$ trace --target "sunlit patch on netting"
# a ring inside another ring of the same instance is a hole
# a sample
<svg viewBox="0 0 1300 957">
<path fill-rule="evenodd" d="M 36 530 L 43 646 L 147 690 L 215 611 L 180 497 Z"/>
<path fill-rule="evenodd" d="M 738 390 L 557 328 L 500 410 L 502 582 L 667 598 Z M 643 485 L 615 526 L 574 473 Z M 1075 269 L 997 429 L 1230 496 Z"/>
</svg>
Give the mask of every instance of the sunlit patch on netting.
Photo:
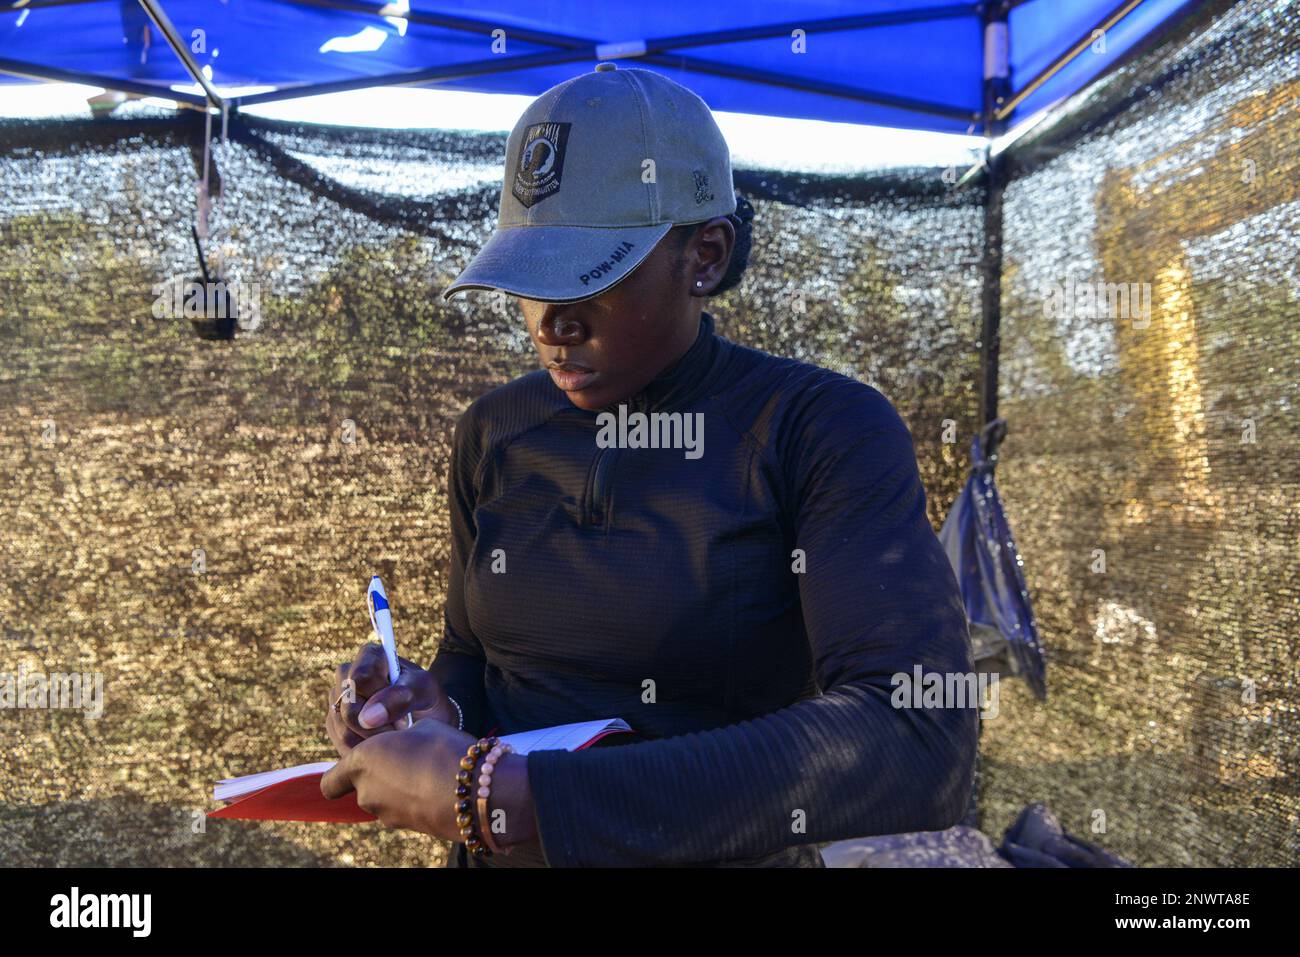
<svg viewBox="0 0 1300 957">
<path fill-rule="evenodd" d="M 1295 6 L 1246 2 L 1203 30 L 1190 45 L 1136 63 L 1090 100 L 1081 110 L 1082 130 L 1050 131 L 1023 147 L 1005 198 L 1001 410 L 1012 426 L 997 474 L 1027 566 L 1028 584 L 1049 652 L 1049 699 L 1041 705 L 1013 685 L 1014 704 L 984 728 L 983 752 L 990 780 L 983 823 L 997 834 L 1029 800 L 1048 800 L 1068 828 L 1144 865 L 1295 865 L 1298 859 L 1297 675 L 1300 585 L 1294 554 L 1300 535 L 1295 407 L 1300 361 L 1296 235 L 1300 229 L 1300 24 Z"/>
</svg>

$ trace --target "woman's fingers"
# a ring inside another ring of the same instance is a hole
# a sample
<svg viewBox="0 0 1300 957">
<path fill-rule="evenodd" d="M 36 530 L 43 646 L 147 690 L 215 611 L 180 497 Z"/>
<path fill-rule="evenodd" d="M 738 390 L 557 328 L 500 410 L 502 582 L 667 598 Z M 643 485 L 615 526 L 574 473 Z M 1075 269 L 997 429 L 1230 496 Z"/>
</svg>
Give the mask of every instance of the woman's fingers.
<svg viewBox="0 0 1300 957">
<path fill-rule="evenodd" d="M 331 704 L 342 697 L 345 691 L 353 692 L 352 697 L 355 697 L 355 687 L 350 678 L 351 662 L 346 662 L 337 666 L 335 674 L 335 680 Z"/>
<path fill-rule="evenodd" d="M 366 704 L 366 696 L 359 690 L 355 672 L 361 660 L 363 669 L 373 668 L 373 664 L 359 655 L 357 660 L 341 664 L 336 668 L 335 683 L 328 703 L 327 732 L 338 750 L 343 753 L 379 729 L 366 729 L 359 723 L 359 716 Z"/>
<path fill-rule="evenodd" d="M 326 728 L 328 736 L 341 756 L 345 754 L 358 744 L 365 739 L 347 727 L 343 722 L 341 715 L 334 711 L 333 705 L 336 695 L 330 693 L 327 697 L 327 707 Z"/>
<path fill-rule="evenodd" d="M 439 683 L 432 673 L 405 659 L 399 659 L 402 670 L 397 682 L 371 696 L 360 714 L 360 725 L 367 730 L 388 722 L 399 728 L 407 727 L 407 718 L 414 720 L 433 717 L 448 723 L 451 707 Z"/>
<path fill-rule="evenodd" d="M 355 764 L 352 751 L 341 757 L 339 761 L 328 771 L 322 776 L 320 787 L 322 795 L 328 799 L 334 800 L 342 797 L 354 789 L 352 778 Z"/>
<path fill-rule="evenodd" d="M 381 731 L 408 727 L 407 718 L 435 717 L 447 722 L 450 705 L 433 675 L 407 659 L 399 658 L 401 671 L 395 683 L 389 684 L 387 660 L 381 645 L 370 643 L 361 648 L 354 661 L 338 666 L 327 731 L 336 747 L 343 754 L 359 742 Z"/>
<path fill-rule="evenodd" d="M 361 728 L 371 730 L 390 724 L 401 726 L 401 721 L 412 709 L 416 695 L 415 690 L 410 683 L 404 683 L 402 678 L 397 684 L 381 689 L 367 699 L 364 705 L 358 712 L 358 722 Z"/>
<path fill-rule="evenodd" d="M 369 697 L 389 684 L 390 679 L 386 657 L 381 645 L 371 642 L 361 648 L 351 666 L 350 675 L 356 689 L 356 696 L 358 700 Z"/>
<path fill-rule="evenodd" d="M 410 712 L 427 708 L 436 702 L 439 693 L 436 683 L 428 672 L 406 659 L 398 657 L 401 671 L 397 681 L 378 690 L 368 697 L 364 707 L 360 709 L 358 721 L 361 728 L 369 730 L 392 724 L 398 728 L 406 725 L 405 718 Z"/>
<path fill-rule="evenodd" d="M 380 644 L 370 643 L 361 648 L 353 662 L 348 666 L 348 678 L 353 694 L 340 705 L 339 712 L 343 724 L 355 735 L 364 738 L 386 728 L 391 722 L 383 717 L 384 708 L 371 708 L 367 714 L 367 722 L 362 722 L 361 715 L 368 706 L 373 696 L 389 687 L 387 659 Z"/>
</svg>

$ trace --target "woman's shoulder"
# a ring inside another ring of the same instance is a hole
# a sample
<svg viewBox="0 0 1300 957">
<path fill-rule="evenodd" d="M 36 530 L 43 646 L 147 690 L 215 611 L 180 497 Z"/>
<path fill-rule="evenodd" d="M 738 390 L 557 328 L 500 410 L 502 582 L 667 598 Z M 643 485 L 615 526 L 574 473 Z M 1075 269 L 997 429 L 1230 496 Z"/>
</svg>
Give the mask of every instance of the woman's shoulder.
<svg viewBox="0 0 1300 957">
<path fill-rule="evenodd" d="M 787 444 L 795 440 L 817 438 L 829 444 L 856 440 L 881 431 L 908 433 L 907 427 L 893 403 L 876 387 L 840 372 L 802 360 L 774 355 L 754 348 L 732 343 L 736 374 L 723 398 L 736 425 L 764 445 Z"/>
</svg>

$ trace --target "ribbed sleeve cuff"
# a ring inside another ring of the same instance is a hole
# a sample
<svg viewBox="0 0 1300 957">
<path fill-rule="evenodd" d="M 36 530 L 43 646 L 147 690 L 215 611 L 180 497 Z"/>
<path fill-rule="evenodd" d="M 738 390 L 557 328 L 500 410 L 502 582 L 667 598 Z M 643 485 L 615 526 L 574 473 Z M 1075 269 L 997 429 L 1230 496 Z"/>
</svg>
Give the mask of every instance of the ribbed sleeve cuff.
<svg viewBox="0 0 1300 957">
<path fill-rule="evenodd" d="M 548 867 L 577 867 L 582 865 L 571 837 L 579 823 L 571 806 L 571 793 L 565 785 L 565 764 L 570 755 L 565 751 L 538 751 L 526 755 L 529 784 L 542 852 Z"/>
</svg>

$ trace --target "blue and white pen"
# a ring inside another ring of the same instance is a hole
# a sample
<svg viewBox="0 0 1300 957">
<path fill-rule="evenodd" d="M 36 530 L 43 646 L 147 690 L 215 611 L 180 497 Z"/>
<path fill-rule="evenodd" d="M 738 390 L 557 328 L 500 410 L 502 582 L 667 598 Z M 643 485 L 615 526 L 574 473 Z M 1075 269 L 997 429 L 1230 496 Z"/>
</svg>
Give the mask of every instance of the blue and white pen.
<svg viewBox="0 0 1300 957">
<path fill-rule="evenodd" d="M 397 655 L 390 608 L 381 579 L 377 576 L 372 576 L 367 593 L 367 606 L 372 626 L 384 650 L 387 662 L 390 685 L 395 683 L 400 674 L 400 666 Z M 413 724 L 412 716 L 407 713 L 404 727 L 409 727 Z"/>
</svg>

